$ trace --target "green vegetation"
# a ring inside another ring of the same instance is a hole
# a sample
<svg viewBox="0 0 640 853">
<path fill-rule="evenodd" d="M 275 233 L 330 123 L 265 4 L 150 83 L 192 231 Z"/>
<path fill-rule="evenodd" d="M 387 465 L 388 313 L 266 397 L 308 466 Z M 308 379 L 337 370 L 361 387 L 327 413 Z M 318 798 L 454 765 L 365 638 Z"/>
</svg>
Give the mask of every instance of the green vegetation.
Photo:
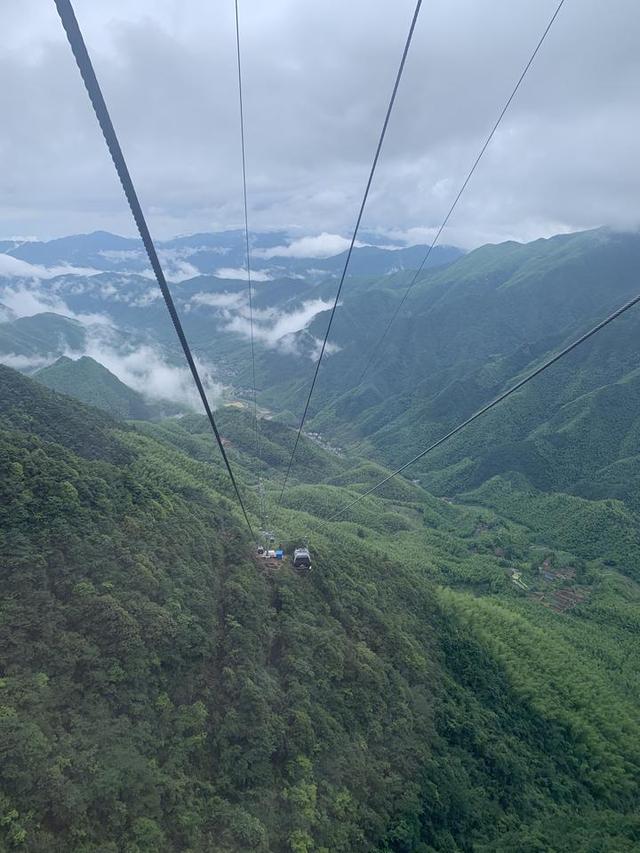
<svg viewBox="0 0 640 853">
<path fill-rule="evenodd" d="M 407 282 L 407 272 L 379 280 L 350 278 L 332 332 L 332 339 L 341 349 L 323 363 L 323 378 L 311 405 L 309 425 L 337 443 L 383 465 L 400 465 L 495 396 L 637 293 L 636 270 L 640 261 L 640 236 L 601 229 L 522 244 L 508 243 L 478 248 L 444 269 L 430 271 L 420 278 L 361 385 L 358 379 Z M 634 309 L 486 416 L 406 472 L 433 493 L 451 497 L 476 488 L 493 476 L 521 472 L 536 489 L 603 497 L 639 502 L 637 479 L 622 469 L 635 465 L 640 427 L 640 387 L 637 348 L 638 313 Z M 267 405 L 300 413 L 304 400 L 291 389 L 301 386 L 282 356 L 274 355 L 262 361 L 262 398 Z M 325 321 L 320 317 L 310 330 L 320 335 Z"/>
<path fill-rule="evenodd" d="M 160 403 L 149 401 L 141 394 L 128 387 L 103 366 L 90 357 L 84 356 L 75 361 L 63 355 L 52 364 L 36 372 L 35 378 L 50 389 L 72 396 L 81 401 L 104 410 L 115 417 L 126 419 L 135 419 L 147 420 L 165 417 L 182 412 L 181 408 L 167 401 Z"/>
<path fill-rule="evenodd" d="M 85 344 L 85 330 L 81 322 L 48 311 L 31 317 L 24 317 L 0 323 L 0 353 L 11 354 L 24 357 L 43 356 L 55 351 L 62 343 L 71 349 L 80 349 Z"/>
<path fill-rule="evenodd" d="M 640 771 L 638 589 L 631 510 L 615 502 L 538 493 L 523 480 L 492 481 L 460 503 L 447 503 L 402 480 L 384 496 L 369 496 L 336 524 L 324 521 L 380 472 L 356 458 L 342 459 L 305 438 L 301 463 L 275 523 L 291 546 L 308 536 L 315 561 L 309 574 L 259 568 L 214 447 L 198 416 L 128 426 L 4 368 L 0 368 L 0 748 L 0 849 L 92 853 L 158 851 L 364 851 L 395 853 L 450 851 L 633 851 L 640 842 L 638 787 Z M 255 465 L 249 416 L 230 409 L 221 413 L 222 428 L 256 525 Z M 264 421 L 265 473 L 278 467 L 291 442 L 290 430 Z M 563 589 L 585 591 L 577 604 L 562 612 L 544 602 Z M 519 569 L 529 592 L 511 582 L 509 568 Z M 549 582 L 538 571 L 543 561 L 558 574 Z M 572 518 L 585 518 L 573 535 Z"/>
<path fill-rule="evenodd" d="M 613 566 L 623 573 L 640 581 L 640 518 L 620 501 L 609 500 L 591 501 L 565 494 L 547 494 L 528 488 L 521 482 L 494 478 L 479 489 L 463 497 L 468 500 L 494 508 L 499 514 L 529 527 L 545 544 L 568 551 L 584 559 L 601 558 L 609 566 Z"/>
<path fill-rule="evenodd" d="M 638 319 L 632 312 L 444 446 L 336 519 L 337 512 L 403 462 L 637 292 L 640 237 L 601 230 L 533 242 L 482 247 L 451 264 L 425 273 L 361 386 L 353 390 L 381 323 L 393 311 L 411 273 L 349 278 L 334 330 L 338 350 L 325 360 L 308 427 L 318 431 L 302 437 L 281 506 L 277 501 L 311 362 L 258 344 L 259 403 L 274 410 L 260 420 L 258 444 L 248 408 L 223 407 L 215 414 L 254 525 L 259 530 L 259 480 L 265 484 L 269 522 L 288 551 L 308 538 L 314 568 L 299 574 L 286 561 L 276 569 L 257 560 L 205 418 L 193 412 L 169 419 L 91 359 L 62 359 L 32 380 L 0 367 L 0 850 L 94 853 L 159 851 L 293 853 L 574 853 L 623 853 L 640 849 L 640 499 Z M 212 333 L 210 314 L 184 311 L 193 346 L 247 399 L 248 341 Z M 0 349 L 28 359 L 62 337 L 70 349 L 81 349 L 84 331 L 75 321 L 45 314 L 19 320 L 0 323 Z M 257 292 L 263 308 L 297 304 L 311 293 L 299 279 Z M 144 329 L 166 343 L 172 331 L 159 303 L 144 310 Z M 325 331 L 320 315 L 296 339 L 301 350 Z M 182 306 L 206 285 L 203 277 L 180 286 Z M 335 281 L 313 284 L 313 297 L 331 294 Z M 215 280 L 209 286 L 233 293 L 238 284 Z"/>
</svg>

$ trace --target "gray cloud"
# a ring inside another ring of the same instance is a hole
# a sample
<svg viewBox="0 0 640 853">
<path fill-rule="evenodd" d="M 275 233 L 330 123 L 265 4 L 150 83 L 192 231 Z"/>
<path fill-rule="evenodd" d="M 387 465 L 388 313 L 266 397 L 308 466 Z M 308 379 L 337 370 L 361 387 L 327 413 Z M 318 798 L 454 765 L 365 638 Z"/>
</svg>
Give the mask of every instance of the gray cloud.
<svg viewBox="0 0 640 853">
<path fill-rule="evenodd" d="M 46 355 L 27 355 L 11 353 L 0 353 L 0 363 L 17 370 L 30 372 L 54 362 L 57 356 L 52 354 Z"/>
<path fill-rule="evenodd" d="M 304 355 L 315 358 L 319 352 L 315 337 L 311 347 L 303 350 L 296 333 L 306 329 L 316 316 L 332 307 L 332 302 L 317 298 L 306 300 L 289 311 L 279 308 L 253 309 L 253 334 L 255 339 L 267 347 L 296 355 Z M 214 309 L 223 321 L 225 329 L 249 339 L 251 335 L 251 322 L 247 293 L 197 293 L 191 297 L 189 306 L 200 306 Z M 331 355 L 340 349 L 336 346 L 327 345 L 326 354 Z"/>
<path fill-rule="evenodd" d="M 214 275 L 219 278 L 231 280 L 247 280 L 247 273 L 246 268 L 238 268 L 222 267 L 215 270 Z M 251 275 L 253 282 L 264 282 L 272 280 L 272 276 L 266 271 L 253 269 Z"/>
<path fill-rule="evenodd" d="M 15 278 L 23 278 L 44 279 L 51 278 L 62 275 L 68 275 L 87 276 L 99 274 L 100 270 L 89 268 L 82 268 L 65 265 L 53 267 L 45 267 L 41 265 L 31 264 L 25 261 L 0 252 L 0 277 Z"/>
<path fill-rule="evenodd" d="M 112 345 L 106 337 L 93 334 L 88 337 L 85 347 L 80 351 L 64 351 L 66 355 L 73 358 L 88 355 L 103 365 L 127 385 L 152 400 L 169 400 L 200 412 L 202 405 L 188 368 L 179 367 L 169 363 L 158 347 L 151 345 L 141 345 L 124 351 Z M 211 406 L 215 408 L 222 402 L 224 386 L 216 380 L 214 367 L 197 357 L 195 360 Z"/>
<path fill-rule="evenodd" d="M 292 240 L 286 245 L 273 247 L 268 249 L 258 249 L 253 252 L 254 256 L 268 259 L 280 257 L 303 258 L 329 258 L 349 249 L 350 240 L 340 235 L 324 232 L 315 236 L 306 236 Z M 366 244 L 356 240 L 356 246 L 361 247 Z"/>
<path fill-rule="evenodd" d="M 241 9 L 244 42 L 250 219 L 254 228 L 298 228 L 300 234 L 347 233 L 352 226 L 414 2 L 388 3 L 378 0 L 314 3 L 309 0 L 242 0 Z M 530 237 L 606 223 L 626 227 L 638 226 L 637 93 L 640 83 L 640 8 L 634 0 L 605 4 L 596 0 L 568 1 L 444 236 L 444 241 L 469 246 L 488 240 Z M 161 235 L 238 226 L 242 220 L 232 6 L 173 0 L 115 0 L 108 5 L 76 0 L 77 11 L 154 234 Z M 397 235 L 433 233 L 554 8 L 556 0 L 435 0 L 424 6 L 363 226 Z M 0 9 L 3 44 L 0 75 L 11 83 L 0 90 L 1 132 L 0 231 L 43 236 L 104 228 L 131 234 L 131 219 L 52 5 L 33 0 L 13 1 Z"/>
<path fill-rule="evenodd" d="M 0 362 L 16 369 L 31 371 L 51 363 L 62 355 L 75 359 L 86 354 L 101 363 L 127 385 L 151 399 L 166 399 L 200 412 L 201 404 L 188 368 L 175 365 L 169 362 L 159 346 L 151 343 L 123 343 L 122 336 L 107 317 L 97 314 L 75 314 L 62 300 L 39 289 L 33 282 L 30 288 L 22 286 L 0 289 L 3 302 L 0 309 L 7 308 L 11 311 L 5 319 L 28 316 L 51 310 L 82 322 L 85 333 L 84 344 L 79 348 L 70 348 L 61 336 L 54 352 L 32 354 L 0 353 Z M 196 357 L 196 363 L 212 406 L 220 405 L 225 387 L 217 380 L 215 368 L 206 361 Z M 0 321 L 4 313 L 0 310 Z"/>
<path fill-rule="evenodd" d="M 73 311 L 60 296 L 50 290 L 44 289 L 39 280 L 35 279 L 8 284 L 0 279 L 0 297 L 3 307 L 8 309 L 10 315 L 9 319 L 28 317 L 45 312 L 53 312 L 92 326 L 110 326 L 110 320 L 104 314 L 96 313 L 78 313 Z"/>
</svg>

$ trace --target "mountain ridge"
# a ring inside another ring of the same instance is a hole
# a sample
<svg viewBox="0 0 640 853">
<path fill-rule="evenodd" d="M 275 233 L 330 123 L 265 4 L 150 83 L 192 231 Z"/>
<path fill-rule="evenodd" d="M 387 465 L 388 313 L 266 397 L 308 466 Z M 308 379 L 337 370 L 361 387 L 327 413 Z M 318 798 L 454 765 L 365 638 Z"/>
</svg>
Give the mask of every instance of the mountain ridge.
<svg viewBox="0 0 640 853">
<path fill-rule="evenodd" d="M 90 356 L 82 356 L 75 360 L 66 356 L 62 356 L 53 363 L 36 371 L 33 377 L 52 390 L 72 396 L 82 402 L 99 408 L 118 418 L 138 420 L 159 419 L 182 413 L 185 409 L 167 401 L 151 401 L 124 383 L 106 368 Z"/>
<path fill-rule="evenodd" d="M 49 266 L 67 265 L 92 268 L 103 271 L 141 272 L 148 269 L 149 264 L 141 242 L 138 237 L 123 237 L 103 230 L 87 234 L 71 235 L 46 241 L 29 241 L 5 247 L 5 254 L 28 263 Z M 211 274 L 218 268 L 243 268 L 246 263 L 243 230 L 234 229 L 220 232 L 200 233 L 156 241 L 161 261 L 170 268 L 174 262 L 185 261 L 197 272 Z M 281 230 L 269 232 L 253 232 L 251 238 L 253 251 L 252 267 L 256 273 L 265 270 L 277 270 L 279 275 L 307 273 L 313 269 L 316 274 L 337 274 L 343 265 L 346 255 L 344 251 L 309 254 L 306 258 L 303 253 L 292 254 L 290 246 L 299 238 Z M 352 259 L 356 274 L 371 273 L 385 273 L 396 264 L 411 266 L 413 259 L 422 260 L 428 247 L 417 245 L 411 246 L 393 245 L 393 241 L 370 235 L 379 245 L 355 246 Z M 435 247 L 431 254 L 428 266 L 450 263 L 462 254 L 462 250 L 444 245 Z M 267 259 L 259 254 L 264 251 L 273 252 L 279 248 L 284 250 Z"/>
</svg>

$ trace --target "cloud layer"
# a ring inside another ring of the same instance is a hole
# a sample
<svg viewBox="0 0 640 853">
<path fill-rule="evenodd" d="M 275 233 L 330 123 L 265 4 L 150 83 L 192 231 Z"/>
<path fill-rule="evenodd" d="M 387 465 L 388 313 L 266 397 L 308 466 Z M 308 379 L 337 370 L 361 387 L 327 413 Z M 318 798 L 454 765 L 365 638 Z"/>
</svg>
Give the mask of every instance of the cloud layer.
<svg viewBox="0 0 640 853">
<path fill-rule="evenodd" d="M 75 359 L 86 354 L 103 365 L 127 385 L 152 400 L 168 400 L 201 412 L 202 404 L 190 373 L 187 367 L 178 367 L 168 362 L 159 348 L 152 345 L 142 345 L 124 352 L 110 345 L 108 341 L 98 336 L 90 336 L 84 349 L 80 352 L 67 350 L 64 354 Z M 215 378 L 215 372 L 212 366 L 197 358 L 195 360 L 211 406 L 215 409 L 222 400 L 224 387 Z"/>
<path fill-rule="evenodd" d="M 70 346 L 63 336 L 51 346 L 51 352 L 37 352 L 25 355 L 12 352 L 0 353 L 0 361 L 17 369 L 31 371 L 49 364 L 62 355 L 74 358 L 87 355 L 104 365 L 126 384 L 152 399 L 166 399 L 199 410 L 201 404 L 188 369 L 170 362 L 159 346 L 144 341 L 140 334 L 121 332 L 107 314 L 77 312 L 70 307 L 63 297 L 98 293 L 105 306 L 125 302 L 131 308 L 143 307 L 156 298 L 156 290 L 139 289 L 146 279 L 113 274 L 106 279 L 92 277 L 85 280 L 72 276 L 50 279 L 45 269 L 45 282 L 37 278 L 0 278 L 0 322 L 51 312 L 79 321 L 84 329 L 84 344 Z M 319 342 L 312 334 L 302 338 L 297 334 L 306 329 L 317 315 L 331 307 L 331 302 L 320 299 L 309 299 L 290 309 L 253 309 L 253 337 L 266 347 L 302 357 L 317 358 Z M 212 310 L 223 330 L 249 339 L 251 332 L 247 291 L 238 292 L 197 293 L 189 298 L 184 310 Z M 217 405 L 222 399 L 224 388 L 217 378 L 214 365 L 195 358 L 212 405 Z M 331 346 L 327 350 L 328 355 L 338 350 Z"/>
<path fill-rule="evenodd" d="M 275 247 L 263 250 L 254 250 L 254 256 L 268 259 L 276 257 L 301 258 L 327 258 L 340 254 L 349 248 L 350 240 L 340 235 L 324 232 L 316 236 L 307 236 L 293 240 L 287 245 Z M 357 241 L 355 245 L 360 248 L 364 243 Z"/>
<path fill-rule="evenodd" d="M 46 267 L 41 265 L 36 265 L 0 252 L 0 277 L 19 278 L 47 279 L 62 275 L 68 275 L 89 276 L 99 274 L 100 270 L 89 268 L 82 268 L 66 265 L 50 267 Z"/>
<path fill-rule="evenodd" d="M 305 301 L 288 311 L 281 308 L 253 309 L 253 338 L 269 348 L 296 355 L 315 358 L 317 353 L 315 337 L 305 347 L 296 335 L 307 328 L 318 314 L 331 309 L 333 302 L 321 299 L 311 299 Z M 247 339 L 251 338 L 252 328 L 250 311 L 246 292 L 240 293 L 197 293 L 190 299 L 190 305 L 209 307 L 216 310 L 225 330 L 236 333 Z M 338 347 L 327 347 L 326 355 L 338 351 Z"/>
<path fill-rule="evenodd" d="M 110 321 L 106 315 L 98 313 L 75 313 L 56 292 L 51 291 L 47 292 L 40 286 L 39 281 L 34 279 L 29 283 L 21 281 L 12 286 L 5 286 L 0 288 L 0 301 L 9 310 L 10 316 L 5 319 L 28 317 L 45 312 L 51 312 L 92 325 L 110 325 Z"/>
<path fill-rule="evenodd" d="M 0 353 L 0 362 L 15 369 L 30 372 L 52 363 L 62 355 L 75 359 L 84 356 L 89 356 L 104 366 L 127 385 L 151 400 L 168 400 L 200 412 L 202 404 L 188 368 L 175 365 L 169 362 L 160 348 L 153 344 L 130 344 L 123 346 L 121 337 L 116 334 L 114 328 L 108 325 L 86 325 L 86 335 L 84 345 L 77 347 L 71 347 L 61 340 L 53 352 L 42 354 L 18 354 L 10 352 Z M 215 370 L 209 363 L 196 357 L 195 360 L 211 406 L 216 408 L 223 399 L 224 386 L 216 379 Z"/>
<path fill-rule="evenodd" d="M 247 280 L 247 273 L 246 269 L 240 268 L 235 268 L 223 267 L 215 270 L 215 276 L 219 278 L 233 280 Z M 271 280 L 271 276 L 268 272 L 259 270 L 252 270 L 251 277 L 254 282 L 262 282 Z"/>
<path fill-rule="evenodd" d="M 127 385 L 151 399 L 165 399 L 200 411 L 201 403 L 188 368 L 172 364 L 159 346 L 151 343 L 139 343 L 132 334 L 123 335 L 106 314 L 74 312 L 49 283 L 46 288 L 38 279 L 32 277 L 29 281 L 0 279 L 0 323 L 50 312 L 81 322 L 84 332 L 84 345 L 71 347 L 62 335 L 49 353 L 20 354 L 13 352 L 0 352 L 0 362 L 19 370 L 32 371 L 51 363 L 63 354 L 74 359 L 87 354 L 106 367 Z M 221 401 L 224 387 L 216 378 L 214 366 L 196 357 L 196 362 L 211 404 L 215 407 Z M 144 306 L 147 294 L 143 292 L 137 301 L 128 301 L 131 306 Z M 111 288 L 117 292 L 113 285 L 104 285 L 102 294 L 113 299 Z M 66 290 L 71 286 L 65 280 Z M 82 286 L 78 283 L 76 291 Z"/>
<path fill-rule="evenodd" d="M 253 331 L 255 339 L 272 348 L 283 348 L 291 352 L 295 351 L 295 346 L 292 337 L 296 333 L 305 329 L 318 314 L 331 308 L 332 302 L 319 299 L 304 301 L 300 306 L 288 312 L 274 309 L 260 310 L 253 310 Z M 250 338 L 250 321 L 248 309 L 244 304 L 236 314 L 230 317 L 226 325 L 227 330 L 237 332 Z"/>
<path fill-rule="evenodd" d="M 300 227 L 302 233 L 348 234 L 356 215 L 414 2 L 277 0 L 245 0 L 241 3 L 250 216 L 253 228 Z M 637 167 L 640 11 L 636 0 L 583 0 L 565 5 L 444 236 L 445 242 L 467 246 L 511 236 L 522 239 L 596 224 L 637 227 L 640 172 Z M 232 4 L 224 7 L 198 0 L 185 4 L 175 0 L 114 0 L 108 4 L 77 0 L 76 10 L 154 235 L 239 226 L 242 212 Z M 438 225 L 556 5 L 556 0 L 435 0 L 423 9 L 362 226 L 397 232 L 419 229 L 428 236 Z M 0 76 L 11 83 L 0 90 L 0 113 L 3 117 L 0 232 L 46 236 L 102 228 L 132 234 L 131 219 L 53 6 L 36 0 L 1 4 L 0 17 L 3 39 Z"/>
</svg>

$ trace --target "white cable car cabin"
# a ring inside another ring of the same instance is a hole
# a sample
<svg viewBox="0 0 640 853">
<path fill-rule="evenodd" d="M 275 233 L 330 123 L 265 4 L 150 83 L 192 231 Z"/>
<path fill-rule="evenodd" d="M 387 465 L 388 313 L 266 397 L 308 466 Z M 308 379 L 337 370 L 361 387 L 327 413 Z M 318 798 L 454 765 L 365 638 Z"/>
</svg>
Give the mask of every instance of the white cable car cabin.
<svg viewBox="0 0 640 853">
<path fill-rule="evenodd" d="M 294 568 L 311 568 L 311 559 L 309 549 L 304 547 L 294 549 L 294 555 L 293 564 Z"/>
</svg>

